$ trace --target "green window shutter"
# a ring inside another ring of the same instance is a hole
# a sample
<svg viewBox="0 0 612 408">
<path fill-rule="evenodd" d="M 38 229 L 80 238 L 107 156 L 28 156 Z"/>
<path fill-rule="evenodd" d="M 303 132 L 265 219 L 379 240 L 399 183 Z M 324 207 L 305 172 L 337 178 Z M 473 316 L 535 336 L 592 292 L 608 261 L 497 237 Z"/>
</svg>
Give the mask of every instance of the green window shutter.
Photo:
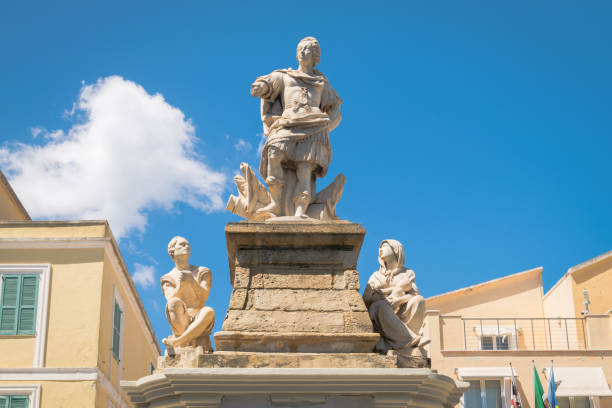
<svg viewBox="0 0 612 408">
<path fill-rule="evenodd" d="M 20 304 L 17 334 L 34 334 L 35 332 L 36 311 L 37 307 L 38 283 L 38 275 L 23 275 L 22 278 Z"/>
<path fill-rule="evenodd" d="M 115 358 L 119 360 L 120 343 L 121 325 L 121 321 L 122 311 L 116 301 L 114 307 L 113 327 L 112 348 L 112 352 Z"/>
<path fill-rule="evenodd" d="M 9 408 L 28 408 L 29 402 L 29 396 L 23 396 L 19 395 L 21 396 L 10 396 L 9 399 Z"/>
<path fill-rule="evenodd" d="M 8 408 L 8 397 L 6 396 L 0 396 L 0 408 Z"/>
<path fill-rule="evenodd" d="M 20 291 L 20 287 L 21 280 L 19 275 L 2 275 L 2 290 L 0 302 L 0 334 L 16 334 L 17 330 L 18 300 L 18 296 Z"/>
</svg>

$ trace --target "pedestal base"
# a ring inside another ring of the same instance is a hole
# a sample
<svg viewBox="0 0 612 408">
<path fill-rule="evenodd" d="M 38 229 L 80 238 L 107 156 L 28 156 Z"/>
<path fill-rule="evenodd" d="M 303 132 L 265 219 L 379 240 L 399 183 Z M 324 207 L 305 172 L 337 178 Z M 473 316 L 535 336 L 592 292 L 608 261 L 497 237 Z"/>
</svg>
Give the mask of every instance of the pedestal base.
<svg viewBox="0 0 612 408">
<path fill-rule="evenodd" d="M 229 306 L 221 331 L 214 335 L 215 349 L 223 351 L 361 353 L 371 352 L 380 336 L 374 332 L 367 309 L 359 292 L 359 277 L 356 266 L 365 231 L 360 225 L 346 222 L 323 222 L 311 223 L 291 221 L 292 222 L 252 222 L 230 223 L 225 227 L 231 280 L 233 288 Z"/>
<path fill-rule="evenodd" d="M 163 356 L 158 359 L 157 372 L 161 372 L 168 368 L 365 368 L 398 368 L 398 357 L 394 355 L 382 355 L 374 353 L 285 353 L 229 352 L 219 351 L 212 353 L 204 354 L 196 352 L 192 353 L 183 353 L 172 356 Z M 411 367 L 426 367 L 427 359 L 422 359 L 414 362 L 422 365 L 414 365 Z"/>
<path fill-rule="evenodd" d="M 368 353 L 373 350 L 373 346 L 379 338 L 379 333 L 299 333 L 247 332 L 235 332 L 221 331 L 214 334 L 215 344 L 218 350 L 266 352 L 328 353 Z"/>
<path fill-rule="evenodd" d="M 455 406 L 468 384 L 456 382 L 450 378 L 425 369 L 372 368 L 368 369 L 340 368 L 203 368 L 177 369 L 167 368 L 156 374 L 141 378 L 137 381 L 122 381 L 120 385 L 136 408 L 166 407 L 265 408 L 299 407 L 320 408 L 383 408 L 399 407 L 448 408 Z"/>
</svg>

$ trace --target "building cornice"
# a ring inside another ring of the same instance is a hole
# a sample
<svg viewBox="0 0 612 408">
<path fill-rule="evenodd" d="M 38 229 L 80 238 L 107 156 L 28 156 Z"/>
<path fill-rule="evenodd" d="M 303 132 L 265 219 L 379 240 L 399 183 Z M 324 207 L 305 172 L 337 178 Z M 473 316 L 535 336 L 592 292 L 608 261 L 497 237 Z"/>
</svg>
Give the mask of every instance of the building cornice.
<svg viewBox="0 0 612 408">
<path fill-rule="evenodd" d="M 0 169 L 0 184 L 4 186 L 10 198 L 18 208 L 21 213 L 26 220 L 31 220 L 31 218 L 27 211 L 21 202 L 8 181 L 8 180 Z"/>
</svg>

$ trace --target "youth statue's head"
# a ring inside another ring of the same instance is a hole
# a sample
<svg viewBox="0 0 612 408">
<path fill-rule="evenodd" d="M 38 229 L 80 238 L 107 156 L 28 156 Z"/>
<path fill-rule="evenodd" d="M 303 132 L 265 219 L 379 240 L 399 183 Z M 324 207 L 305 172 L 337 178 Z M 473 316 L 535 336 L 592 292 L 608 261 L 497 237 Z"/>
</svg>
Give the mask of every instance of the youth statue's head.
<svg viewBox="0 0 612 408">
<path fill-rule="evenodd" d="M 300 64 L 307 65 L 311 65 L 313 68 L 319 64 L 321 55 L 321 51 L 319 43 L 317 39 L 313 37 L 305 37 L 298 43 L 297 50 L 297 59 Z"/>
<path fill-rule="evenodd" d="M 183 237 L 179 236 L 175 236 L 175 237 L 171 239 L 168 245 L 168 253 L 170 257 L 174 260 L 178 257 L 182 257 L 183 258 L 188 259 L 190 254 L 190 245 L 188 241 Z"/>
</svg>

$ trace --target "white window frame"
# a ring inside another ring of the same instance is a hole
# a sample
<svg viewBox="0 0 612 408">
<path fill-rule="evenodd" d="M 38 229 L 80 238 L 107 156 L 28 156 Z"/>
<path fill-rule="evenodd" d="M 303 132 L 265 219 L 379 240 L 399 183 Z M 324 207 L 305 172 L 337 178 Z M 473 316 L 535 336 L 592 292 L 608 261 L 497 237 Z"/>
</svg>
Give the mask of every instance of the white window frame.
<svg viewBox="0 0 612 408">
<path fill-rule="evenodd" d="M 47 336 L 47 326 L 49 303 L 49 297 L 51 268 L 51 264 L 0 264 L 0 276 L 5 275 L 13 275 L 26 274 L 30 275 L 39 274 L 39 284 L 37 304 L 37 309 L 35 333 L 35 342 L 33 364 L 33 368 L 40 368 L 44 367 L 45 355 Z M 2 288 L 0 280 L 0 294 Z"/>
<path fill-rule="evenodd" d="M 599 397 L 597 396 L 581 395 L 583 396 L 575 395 L 573 396 L 557 396 L 557 400 L 559 398 L 568 398 L 569 400 L 569 408 L 574 408 L 574 398 L 577 397 L 585 397 L 589 398 L 591 408 L 600 408 L 600 406 Z"/>
<path fill-rule="evenodd" d="M 41 385 L 20 385 L 18 386 L 0 386 L 0 395 L 6 396 L 11 395 L 27 395 L 29 398 L 28 408 L 40 408 L 40 393 Z"/>
<path fill-rule="evenodd" d="M 497 377 L 475 378 L 471 378 L 462 378 L 461 381 L 473 381 L 471 382 L 479 381 L 480 387 L 481 404 L 481 408 L 486 407 L 486 392 L 485 381 L 496 381 L 500 382 L 500 392 L 501 402 L 502 408 L 509 408 L 509 403 L 508 392 L 511 388 L 510 389 L 511 378 L 507 377 Z M 465 408 L 464 393 L 460 400 L 460 407 Z"/>
<path fill-rule="evenodd" d="M 113 346 L 113 337 L 114 313 L 115 303 L 117 303 L 122 311 L 120 321 L 120 340 L 119 349 L 118 372 L 118 383 L 120 383 L 121 379 L 123 356 L 123 351 L 125 324 L 125 316 L 126 312 L 125 305 L 122 299 L 116 286 L 113 286 L 113 297 L 114 301 L 112 302 L 111 311 L 111 328 L 110 332 L 111 340 L 110 338 L 109 359 L 109 377 L 112 383 L 112 372 L 113 360 L 116 360 L 112 350 Z"/>
<path fill-rule="evenodd" d="M 508 351 L 517 350 L 517 343 L 518 345 L 517 336 L 517 330 L 511 328 L 511 332 L 508 334 L 498 334 L 493 331 L 498 330 L 498 326 L 482 326 L 482 332 L 480 332 L 480 327 L 475 327 L 478 340 L 478 350 L 485 351 Z M 497 349 L 497 344 L 496 337 L 502 337 L 507 335 L 508 339 L 508 349 Z M 482 337 L 491 337 L 493 340 L 493 349 L 482 349 Z M 504 330 L 506 327 L 504 325 Z M 486 334 L 483 332 L 487 332 Z"/>
</svg>

